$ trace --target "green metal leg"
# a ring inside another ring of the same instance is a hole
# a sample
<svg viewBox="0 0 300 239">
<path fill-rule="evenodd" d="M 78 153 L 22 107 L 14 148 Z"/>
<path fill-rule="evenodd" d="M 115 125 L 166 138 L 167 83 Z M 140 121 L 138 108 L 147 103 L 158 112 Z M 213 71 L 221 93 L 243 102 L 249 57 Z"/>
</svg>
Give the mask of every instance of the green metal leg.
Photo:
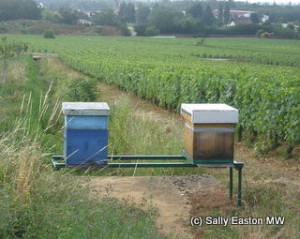
<svg viewBox="0 0 300 239">
<path fill-rule="evenodd" d="M 241 206 L 241 203 L 242 199 L 241 201 L 242 195 L 242 167 L 239 167 L 238 170 L 238 206 Z"/>
<path fill-rule="evenodd" d="M 234 168 L 238 170 L 238 190 L 237 194 L 238 202 L 238 206 L 241 206 L 242 204 L 242 170 L 244 166 L 244 164 L 245 163 L 241 162 L 234 161 Z"/>
<path fill-rule="evenodd" d="M 230 199 L 232 199 L 233 191 L 233 169 L 231 166 L 229 169 L 229 180 L 230 178 L 229 185 L 229 193 Z"/>
</svg>

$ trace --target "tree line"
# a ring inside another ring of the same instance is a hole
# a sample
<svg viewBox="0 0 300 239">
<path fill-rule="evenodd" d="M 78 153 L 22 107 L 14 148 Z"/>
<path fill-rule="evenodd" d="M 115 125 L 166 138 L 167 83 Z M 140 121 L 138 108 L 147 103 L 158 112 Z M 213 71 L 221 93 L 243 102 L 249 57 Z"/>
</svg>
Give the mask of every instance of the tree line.
<svg viewBox="0 0 300 239">
<path fill-rule="evenodd" d="M 141 36 L 151 36 L 161 34 L 187 34 L 196 36 L 221 35 L 253 35 L 257 34 L 265 36 L 272 36 L 290 38 L 299 38 L 299 32 L 295 26 L 300 20 L 300 6 L 290 6 L 264 5 L 235 2 L 231 0 L 217 1 L 213 0 L 205 1 L 186 1 L 182 2 L 164 1 L 160 3 L 141 3 L 123 2 L 116 8 L 109 7 L 98 11 L 93 11 L 90 16 L 84 11 L 68 7 L 55 10 L 38 5 L 34 0 L 1 0 L 0 5 L 0 20 L 31 19 L 41 19 L 55 23 L 72 24 L 77 24 L 79 19 L 84 19 L 96 25 L 109 25 L 118 27 L 121 31 L 123 35 L 130 35 L 127 27 L 128 23 L 133 25 L 137 34 Z M 234 9 L 247 10 L 252 11 L 249 23 L 228 27 L 228 25 L 232 20 L 232 16 L 229 12 Z M 294 23 L 290 23 L 288 28 L 284 28 L 277 23 L 287 19 L 294 20 Z M 269 15 L 269 20 L 263 24 L 261 22 L 261 17 L 263 13 Z M 57 2 L 53 0 L 44 0 L 49 4 Z M 70 6 L 73 6 L 69 0 Z M 66 3 L 69 1 L 62 1 Z"/>
<path fill-rule="evenodd" d="M 293 24 L 289 24 L 289 28 L 284 28 L 279 24 L 273 23 L 270 20 L 263 23 L 261 21 L 262 14 L 253 11 L 250 16 L 248 24 L 238 24 L 232 27 L 227 26 L 233 20 L 230 12 L 235 6 L 235 2 L 230 1 L 221 1 L 216 4 L 217 8 L 213 8 L 208 2 L 194 2 L 190 4 L 184 9 L 171 7 L 173 2 L 167 2 L 167 4 L 155 4 L 150 6 L 145 4 L 134 5 L 133 3 L 128 3 L 122 2 L 117 12 L 112 9 L 108 9 L 93 15 L 92 20 L 95 24 L 114 25 L 129 23 L 133 24 L 138 36 L 151 36 L 161 34 L 187 34 L 197 36 L 220 35 L 253 35 L 258 34 L 266 37 L 268 36 L 284 38 L 300 38 L 299 34 Z M 213 9 L 218 12 L 213 14 Z"/>
<path fill-rule="evenodd" d="M 43 4 L 46 7 L 54 10 L 58 10 L 62 8 L 66 8 L 79 9 L 87 11 L 93 11 L 97 10 L 98 11 L 113 7 L 113 0 L 75 0 L 77 1 L 71 0 L 40 0 L 39 2 Z"/>
<path fill-rule="evenodd" d="M 24 19 L 37 20 L 41 18 L 41 12 L 42 10 L 36 2 L 32 0 L 1 0 L 0 3 L 0 21 L 15 20 L 20 19 Z"/>
</svg>

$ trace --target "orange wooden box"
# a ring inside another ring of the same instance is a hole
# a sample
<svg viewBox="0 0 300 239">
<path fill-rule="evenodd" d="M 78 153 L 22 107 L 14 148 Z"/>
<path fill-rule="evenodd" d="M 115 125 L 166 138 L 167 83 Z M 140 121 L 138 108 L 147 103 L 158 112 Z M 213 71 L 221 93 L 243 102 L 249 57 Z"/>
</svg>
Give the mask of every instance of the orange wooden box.
<svg viewBox="0 0 300 239">
<path fill-rule="evenodd" d="M 210 160 L 207 162 L 232 162 L 234 157 L 234 135 L 235 123 L 221 123 L 217 122 L 207 123 L 197 123 L 193 122 L 191 114 L 183 110 L 182 110 L 181 114 L 185 121 L 184 130 L 184 150 L 188 157 L 194 160 L 204 160 L 202 161 Z"/>
</svg>

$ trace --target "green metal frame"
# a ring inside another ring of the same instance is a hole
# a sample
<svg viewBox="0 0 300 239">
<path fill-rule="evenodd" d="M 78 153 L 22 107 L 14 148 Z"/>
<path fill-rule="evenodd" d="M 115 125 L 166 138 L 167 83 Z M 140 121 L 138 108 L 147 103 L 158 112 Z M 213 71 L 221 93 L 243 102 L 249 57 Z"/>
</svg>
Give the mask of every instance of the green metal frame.
<svg viewBox="0 0 300 239">
<path fill-rule="evenodd" d="M 229 196 L 232 200 L 233 190 L 233 167 L 238 171 L 238 180 L 237 203 L 240 207 L 242 203 L 242 170 L 244 166 L 244 163 L 233 160 L 221 159 L 199 159 L 193 160 L 183 151 L 182 155 L 112 155 L 108 156 L 108 160 L 113 162 L 109 162 L 105 161 L 99 164 L 84 164 L 84 166 L 89 166 L 119 168 L 138 168 L 161 167 L 202 167 L 225 168 L 229 168 Z M 71 167 L 66 165 L 64 157 L 61 155 L 52 155 L 52 164 L 53 168 L 57 170 L 66 167 Z M 139 160 L 150 160 L 156 162 L 139 162 Z M 166 162 L 167 160 L 176 161 L 178 162 Z M 82 167 L 82 164 L 78 165 L 73 165 L 75 166 Z M 134 162 L 123 162 L 125 161 L 136 161 Z"/>
<path fill-rule="evenodd" d="M 189 154 L 184 151 L 186 150 L 182 150 L 182 154 L 184 157 L 192 162 L 194 163 L 192 164 L 231 164 L 233 163 L 233 159 L 228 159 L 224 158 L 218 159 L 208 159 L 194 158 L 190 157 L 190 155 Z"/>
</svg>

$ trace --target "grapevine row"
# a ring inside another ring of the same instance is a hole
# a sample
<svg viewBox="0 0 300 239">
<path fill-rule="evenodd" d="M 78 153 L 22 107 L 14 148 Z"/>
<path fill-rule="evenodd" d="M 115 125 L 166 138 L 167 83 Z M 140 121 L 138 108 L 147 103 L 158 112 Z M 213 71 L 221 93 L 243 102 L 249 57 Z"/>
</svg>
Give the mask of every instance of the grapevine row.
<svg viewBox="0 0 300 239">
<path fill-rule="evenodd" d="M 197 46 L 190 44 L 191 40 L 167 40 L 155 42 L 151 39 L 131 40 L 122 40 L 125 38 L 89 39 L 80 37 L 71 42 L 64 39 L 56 44 L 37 43 L 51 51 L 55 50 L 66 64 L 82 72 L 103 80 L 110 84 L 116 85 L 124 91 L 133 92 L 142 98 L 157 104 L 168 109 L 178 110 L 181 103 L 211 102 L 216 103 L 220 102 L 228 104 L 240 109 L 240 117 L 239 130 L 261 139 L 268 145 L 275 145 L 280 142 L 287 142 L 292 148 L 300 143 L 300 72 L 297 67 L 271 66 L 230 61 L 215 62 L 195 57 L 195 54 L 200 54 Z M 232 55 L 241 55 L 246 59 L 251 59 L 242 53 L 232 51 Z M 297 65 L 296 60 L 291 63 L 286 62 L 281 65 Z M 275 55 L 275 53 L 261 53 L 265 58 L 269 55 Z M 283 61 L 278 57 L 277 62 Z"/>
</svg>

